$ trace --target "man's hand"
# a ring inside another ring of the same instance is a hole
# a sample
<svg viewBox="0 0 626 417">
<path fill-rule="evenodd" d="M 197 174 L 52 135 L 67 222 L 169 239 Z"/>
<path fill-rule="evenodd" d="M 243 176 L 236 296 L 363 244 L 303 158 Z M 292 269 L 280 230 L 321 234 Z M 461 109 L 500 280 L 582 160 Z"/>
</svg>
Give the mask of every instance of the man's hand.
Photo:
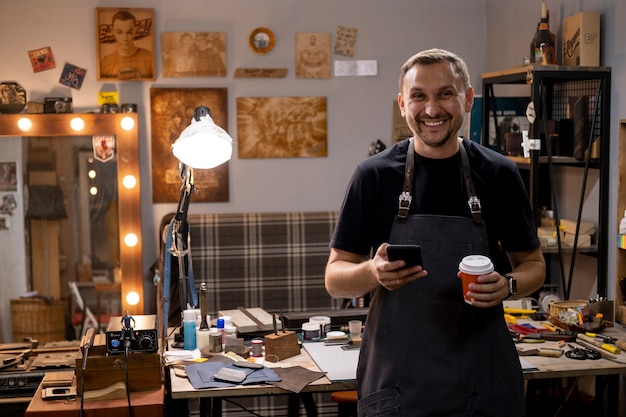
<svg viewBox="0 0 626 417">
<path fill-rule="evenodd" d="M 485 308 L 496 306 L 509 295 L 508 280 L 495 271 L 487 275 L 483 275 L 478 278 L 479 284 L 469 284 L 469 291 L 467 294 L 470 299 L 473 306 Z M 460 272 L 456 275 L 460 278 Z"/>
<path fill-rule="evenodd" d="M 426 277 L 429 273 L 420 265 L 409 267 L 405 267 L 405 263 L 403 260 L 393 261 L 388 261 L 387 249 L 388 243 L 383 243 L 378 249 L 374 257 L 371 262 L 371 271 L 380 285 L 391 291 L 398 289 L 407 283 L 417 279 Z"/>
</svg>

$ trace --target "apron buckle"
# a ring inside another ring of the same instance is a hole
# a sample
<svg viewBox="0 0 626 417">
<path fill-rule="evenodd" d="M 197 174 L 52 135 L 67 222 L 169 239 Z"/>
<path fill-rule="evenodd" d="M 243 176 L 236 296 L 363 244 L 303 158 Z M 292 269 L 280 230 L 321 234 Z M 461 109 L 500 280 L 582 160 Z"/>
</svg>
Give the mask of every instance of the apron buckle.
<svg viewBox="0 0 626 417">
<path fill-rule="evenodd" d="M 479 199 L 475 196 L 471 196 L 468 201 L 468 203 L 470 210 L 472 214 L 481 213 L 481 204 Z"/>
<path fill-rule="evenodd" d="M 398 217 L 402 218 L 406 218 L 408 215 L 410 205 L 412 201 L 412 197 L 410 193 L 408 191 L 404 191 L 400 194 L 399 199 L 399 208 Z"/>
</svg>

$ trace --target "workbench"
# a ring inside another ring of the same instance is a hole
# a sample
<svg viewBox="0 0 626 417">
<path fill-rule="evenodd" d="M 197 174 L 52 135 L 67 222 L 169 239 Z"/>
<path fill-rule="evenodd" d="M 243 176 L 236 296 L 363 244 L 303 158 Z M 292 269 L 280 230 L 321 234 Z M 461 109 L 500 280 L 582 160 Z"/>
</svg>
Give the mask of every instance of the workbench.
<svg viewBox="0 0 626 417">
<path fill-rule="evenodd" d="M 568 358 L 564 355 L 558 358 L 534 356 L 524 356 L 522 360 L 533 365 L 535 370 L 524 370 L 524 378 L 529 385 L 538 380 L 573 378 L 588 376 L 596 377 L 595 393 L 597 409 L 595 416 L 618 416 L 620 375 L 626 375 L 626 354 L 623 350 L 619 355 L 615 355 L 623 364 L 616 363 L 605 359 L 593 360 L 576 360 Z M 288 394 L 292 392 L 266 384 L 195 390 L 187 379 L 176 376 L 173 369 L 168 369 L 168 378 L 170 386 L 170 394 L 172 399 L 185 399 L 198 398 L 208 400 L 215 408 L 216 400 L 220 398 Z M 307 385 L 302 392 L 307 393 L 356 390 L 356 380 L 332 380 L 324 377 Z M 307 349 L 302 349 L 299 355 L 275 363 L 265 362 L 267 367 L 287 367 L 299 365 L 313 371 L 330 371 L 326 369 L 321 369 L 308 353 Z M 626 333 L 616 328 L 606 328 L 603 333 L 626 341 Z M 517 345 L 523 349 L 530 349 L 538 347 L 554 347 L 554 342 L 548 342 L 537 344 L 523 343 Z M 221 409 L 217 400 L 218 406 L 212 411 L 205 405 L 204 415 L 219 416 Z M 539 322 L 530 322 L 535 326 L 539 326 Z M 565 345 L 564 350 L 569 349 Z"/>
<path fill-rule="evenodd" d="M 80 413 L 80 398 L 78 397 L 72 400 L 62 399 L 43 400 L 41 395 L 42 387 L 40 385 L 31 402 L 26 411 L 25 417 L 79 417 Z M 130 403 L 133 411 L 132 413 L 133 417 L 162 417 L 164 414 L 164 388 L 162 385 L 161 388 L 156 390 L 130 392 Z M 108 417 L 112 416 L 123 417 L 129 415 L 128 407 L 129 403 L 128 398 L 122 399 L 101 400 L 93 401 L 85 401 L 83 405 L 84 417 Z"/>
<path fill-rule="evenodd" d="M 605 353 L 611 355 L 622 363 L 614 362 L 603 358 L 598 360 L 574 360 L 563 355 L 557 358 L 538 356 L 522 356 L 523 360 L 533 365 L 537 369 L 531 370 L 524 370 L 524 378 L 529 385 L 538 380 L 573 378 L 588 376 L 595 377 L 595 411 L 594 416 L 618 416 L 620 396 L 620 376 L 626 375 L 626 352 L 622 350 L 620 354 Z M 602 334 L 626 341 L 626 333 L 617 327 L 608 327 L 602 331 Z M 556 343 L 548 341 L 544 343 L 521 343 L 517 345 L 519 349 L 524 350 L 543 347 L 554 348 Z M 529 323 L 536 327 L 540 327 L 540 322 L 525 320 L 518 320 L 518 323 Z M 564 351 L 570 350 L 567 344 L 563 347 Z M 575 347 L 582 347 L 580 344 L 574 343 Z M 626 404 L 621 404 L 622 410 Z"/>
</svg>

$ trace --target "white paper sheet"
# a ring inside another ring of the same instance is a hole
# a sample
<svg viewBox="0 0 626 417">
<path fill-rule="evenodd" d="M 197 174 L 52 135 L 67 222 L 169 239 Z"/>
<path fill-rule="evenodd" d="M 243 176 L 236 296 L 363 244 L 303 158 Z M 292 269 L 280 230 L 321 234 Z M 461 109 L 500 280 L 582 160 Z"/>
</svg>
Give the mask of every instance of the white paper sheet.
<svg viewBox="0 0 626 417">
<path fill-rule="evenodd" d="M 343 350 L 339 345 L 327 346 L 322 342 L 316 342 L 312 343 L 302 343 L 305 349 L 321 370 L 325 372 L 328 379 L 332 381 L 351 381 L 356 380 L 356 372 L 359 355 L 359 349 Z"/>
</svg>

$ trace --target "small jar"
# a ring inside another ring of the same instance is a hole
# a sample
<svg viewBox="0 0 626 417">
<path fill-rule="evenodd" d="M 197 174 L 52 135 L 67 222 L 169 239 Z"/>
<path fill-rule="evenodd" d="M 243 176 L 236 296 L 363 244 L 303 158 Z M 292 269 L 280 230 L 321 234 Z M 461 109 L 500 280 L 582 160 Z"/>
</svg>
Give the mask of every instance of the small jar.
<svg viewBox="0 0 626 417">
<path fill-rule="evenodd" d="M 102 105 L 101 109 L 101 113 L 105 114 L 112 113 L 118 113 L 118 108 L 117 104 L 111 103 L 106 103 Z"/>
<path fill-rule="evenodd" d="M 252 347 L 251 352 L 251 356 L 254 357 L 262 357 L 263 353 L 263 339 L 253 339 L 251 342 Z"/>
<path fill-rule="evenodd" d="M 136 113 L 137 111 L 137 104 L 131 103 L 124 103 L 126 104 L 122 104 L 122 113 Z"/>
<path fill-rule="evenodd" d="M 307 322 L 302 324 L 302 335 L 304 341 L 320 341 L 320 327 L 319 323 L 313 322 Z"/>
<path fill-rule="evenodd" d="M 319 337 L 321 338 L 325 338 L 327 333 L 330 331 L 331 327 L 331 318 L 327 316 L 315 316 L 309 318 L 309 322 L 317 324 L 319 326 L 320 332 Z"/>
<path fill-rule="evenodd" d="M 225 341 L 230 338 L 237 338 L 236 327 L 232 325 L 225 325 L 224 332 L 224 343 L 228 343 Z"/>
<path fill-rule="evenodd" d="M 218 352 L 222 352 L 222 331 L 216 328 L 211 328 L 209 331 L 209 351 L 214 353 Z"/>
</svg>

